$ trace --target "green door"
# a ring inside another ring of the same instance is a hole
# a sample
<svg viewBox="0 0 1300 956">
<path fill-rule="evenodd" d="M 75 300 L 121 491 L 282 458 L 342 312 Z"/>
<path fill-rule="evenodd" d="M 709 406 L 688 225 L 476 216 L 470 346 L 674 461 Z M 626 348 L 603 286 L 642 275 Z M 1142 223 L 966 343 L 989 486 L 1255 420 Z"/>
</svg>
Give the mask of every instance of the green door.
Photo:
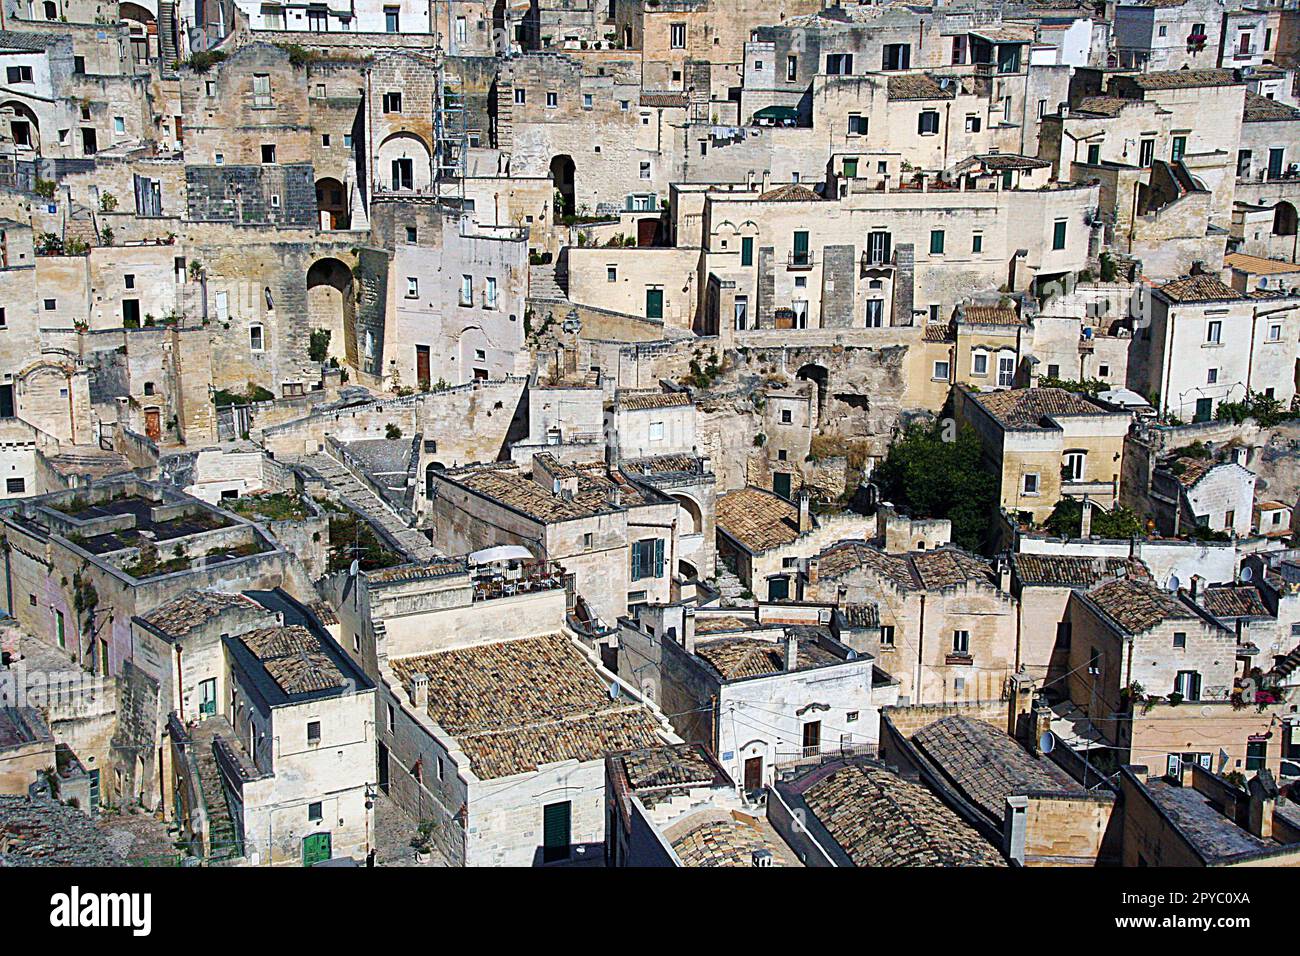
<svg viewBox="0 0 1300 956">
<path fill-rule="evenodd" d="M 543 850 L 543 862 L 551 862 L 568 859 L 570 851 L 571 827 L 571 803 L 565 802 L 544 806 L 543 835 L 544 839 Z"/>
<path fill-rule="evenodd" d="M 663 319 L 663 290 L 660 288 L 650 288 L 646 290 L 646 317 L 652 319 Z"/>
<path fill-rule="evenodd" d="M 1211 420 L 1212 416 L 1212 399 L 1208 398 L 1197 398 L 1196 403 L 1194 422 L 1207 422 Z"/>
<path fill-rule="evenodd" d="M 806 231 L 795 231 L 793 238 L 793 264 L 798 265 L 804 265 L 809 263 L 809 233 Z"/>
<path fill-rule="evenodd" d="M 845 159 L 843 165 L 844 177 L 848 179 L 855 179 L 858 175 L 858 161 L 855 157 L 850 159 Z"/>
<path fill-rule="evenodd" d="M 310 866 L 331 859 L 332 852 L 331 839 L 331 834 L 327 832 L 314 834 L 305 837 L 303 841 L 303 860 L 304 866 Z"/>
<path fill-rule="evenodd" d="M 773 491 L 778 495 L 785 499 L 789 500 L 791 496 L 792 482 L 790 473 L 785 473 L 775 472 L 773 475 Z"/>
</svg>

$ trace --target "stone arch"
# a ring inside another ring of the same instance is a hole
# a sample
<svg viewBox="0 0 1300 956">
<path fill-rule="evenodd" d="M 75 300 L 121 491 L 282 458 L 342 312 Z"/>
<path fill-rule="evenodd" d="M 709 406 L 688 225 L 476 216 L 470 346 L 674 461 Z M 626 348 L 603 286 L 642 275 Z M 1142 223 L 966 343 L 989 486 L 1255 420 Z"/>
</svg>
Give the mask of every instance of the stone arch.
<svg viewBox="0 0 1300 956">
<path fill-rule="evenodd" d="M 698 570 L 693 563 L 684 559 L 678 559 L 678 575 L 686 581 L 697 580 L 699 576 Z"/>
<path fill-rule="evenodd" d="M 332 177 L 323 177 L 317 181 L 315 186 L 317 206 L 320 217 L 320 226 L 322 230 L 347 230 L 350 226 L 350 216 L 347 190 L 340 181 Z"/>
<path fill-rule="evenodd" d="M 445 471 L 445 465 L 437 461 L 432 461 L 425 467 L 425 498 L 431 501 L 434 497 L 434 475 L 439 472 Z"/>
<path fill-rule="evenodd" d="M 1297 235 L 1297 213 L 1296 208 L 1290 201 L 1281 201 L 1274 208 L 1273 235 L 1292 236 Z"/>
<path fill-rule="evenodd" d="M 393 192 L 427 192 L 432 183 L 432 151 L 424 140 L 413 133 L 403 131 L 391 135 L 380 144 L 377 156 L 376 184 L 383 190 Z"/>
<path fill-rule="evenodd" d="M 813 382 L 817 389 L 817 407 L 819 414 L 824 411 L 827 398 L 829 394 L 829 383 L 830 379 L 829 372 L 825 367 L 815 363 L 809 363 L 801 367 L 796 374 L 797 379 Z"/>
<path fill-rule="evenodd" d="M 481 327 L 475 325 L 463 328 L 460 334 L 459 345 L 459 354 L 457 359 L 459 380 L 462 385 L 477 379 L 491 378 L 490 357 L 488 353 L 490 345 L 487 335 Z M 484 353 L 484 359 L 476 358 L 479 351 Z"/>
<path fill-rule="evenodd" d="M 553 156 L 549 168 L 555 191 L 559 194 L 559 201 L 555 208 L 556 215 L 569 216 L 576 214 L 576 165 L 572 157 L 566 154 Z"/>
<path fill-rule="evenodd" d="M 356 340 L 354 279 L 351 269 L 339 259 L 331 257 L 314 261 L 308 269 L 306 279 L 309 328 L 314 329 L 326 329 L 331 333 L 327 358 L 335 358 L 355 368 L 359 367 Z"/>
<path fill-rule="evenodd" d="M 41 131 L 37 115 L 28 105 L 17 100 L 11 100 L 0 103 L 0 122 L 11 140 L 20 148 L 29 148 L 39 156 L 41 150 Z"/>
<path fill-rule="evenodd" d="M 674 492 L 669 495 L 679 504 L 679 526 L 683 533 L 690 534 L 703 533 L 705 529 L 702 507 L 692 497 L 684 493 Z"/>
</svg>

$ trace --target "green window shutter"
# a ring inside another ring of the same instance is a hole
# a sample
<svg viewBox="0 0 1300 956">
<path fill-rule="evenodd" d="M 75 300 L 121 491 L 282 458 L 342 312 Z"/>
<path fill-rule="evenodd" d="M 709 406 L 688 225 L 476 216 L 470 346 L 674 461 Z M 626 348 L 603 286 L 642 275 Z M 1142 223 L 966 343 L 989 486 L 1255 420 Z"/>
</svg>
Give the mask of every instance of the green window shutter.
<svg viewBox="0 0 1300 956">
<path fill-rule="evenodd" d="M 658 578 L 663 576 L 664 570 L 664 543 L 663 539 L 655 539 L 654 546 L 654 566 L 655 568 L 654 577 Z"/>
<path fill-rule="evenodd" d="M 753 266 L 753 257 L 754 241 L 752 237 L 743 237 L 741 249 L 741 267 Z"/>
<path fill-rule="evenodd" d="M 642 577 L 641 556 L 641 549 L 639 543 L 633 543 L 631 550 L 631 579 L 635 581 Z"/>
<path fill-rule="evenodd" d="M 796 263 L 802 263 L 807 261 L 809 250 L 809 233 L 805 231 L 795 231 L 793 238 L 793 249 L 794 259 Z"/>
<path fill-rule="evenodd" d="M 568 858 L 571 838 L 571 804 L 567 802 L 546 805 L 543 809 L 543 861 L 548 862 Z"/>
<path fill-rule="evenodd" d="M 932 230 L 930 234 L 930 254 L 934 255 L 943 254 L 945 243 L 945 234 L 943 230 Z"/>
<path fill-rule="evenodd" d="M 1066 246 L 1067 221 L 1059 221 L 1054 224 L 1053 247 L 1054 250 L 1063 250 Z"/>
</svg>

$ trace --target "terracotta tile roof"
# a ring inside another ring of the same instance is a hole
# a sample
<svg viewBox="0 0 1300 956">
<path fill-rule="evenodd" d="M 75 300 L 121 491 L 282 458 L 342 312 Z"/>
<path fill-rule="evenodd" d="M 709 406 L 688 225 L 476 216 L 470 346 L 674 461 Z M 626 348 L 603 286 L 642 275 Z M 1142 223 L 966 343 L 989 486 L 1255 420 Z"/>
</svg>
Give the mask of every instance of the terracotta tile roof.
<svg viewBox="0 0 1300 956">
<path fill-rule="evenodd" d="M 724 681 L 764 676 L 785 671 L 785 638 L 773 641 L 754 637 L 736 637 L 719 639 L 696 643 L 696 655 L 710 665 Z M 824 666 L 841 662 L 842 658 L 820 646 L 814 639 L 799 637 L 795 670 Z"/>
<path fill-rule="evenodd" d="M 1187 488 L 1193 487 L 1217 464 L 1214 460 L 1185 457 L 1179 457 L 1167 465 L 1179 483 Z"/>
<path fill-rule="evenodd" d="M 1045 420 L 1059 416 L 1111 414 L 1106 409 L 1083 396 L 1061 388 L 1043 387 L 1039 388 L 1024 388 L 986 393 L 969 393 L 971 398 L 993 416 L 1004 428 L 1018 430 L 1046 427 Z"/>
<path fill-rule="evenodd" d="M 644 410 L 671 407 L 679 407 L 693 404 L 688 394 L 684 392 L 665 392 L 657 391 L 635 392 L 625 392 L 619 391 L 616 401 L 619 408 L 630 410 Z"/>
<path fill-rule="evenodd" d="M 873 602 L 868 603 L 846 603 L 840 608 L 840 612 L 848 625 L 857 628 L 871 628 L 879 626 L 880 622 L 879 605 Z"/>
<path fill-rule="evenodd" d="M 1176 303 L 1190 303 L 1232 301 L 1241 301 L 1247 296 L 1233 289 L 1216 276 L 1202 274 L 1182 278 L 1158 287 L 1155 292 Z"/>
<path fill-rule="evenodd" d="M 1116 557 L 1094 557 L 1069 555 L 1015 554 L 1011 559 L 1018 579 L 1022 585 L 1064 586 L 1075 588 L 1090 588 L 1106 578 L 1127 574 L 1145 578 L 1149 576 L 1145 565 L 1139 560 Z"/>
<path fill-rule="evenodd" d="M 465 561 L 456 559 L 441 559 L 436 561 L 401 565 L 365 572 L 366 580 L 371 586 L 404 582 L 466 573 L 468 569 Z"/>
<path fill-rule="evenodd" d="M 956 714 L 929 724 L 914 735 L 911 741 L 931 760 L 968 800 L 975 804 L 994 821 L 1001 821 L 1006 811 L 1006 798 L 1033 792 L 1084 792 L 1084 788 L 1067 773 L 1047 759 L 1034 757 L 1009 735 L 985 722 Z"/>
<path fill-rule="evenodd" d="M 769 202 L 821 202 L 821 197 L 807 187 L 801 184 L 787 184 L 760 194 L 758 201 Z"/>
<path fill-rule="evenodd" d="M 950 332 L 950 323 L 927 323 L 923 332 L 923 341 L 935 343 L 947 343 L 953 341 Z"/>
<path fill-rule="evenodd" d="M 1225 256 L 1224 262 L 1226 266 L 1246 273 L 1262 275 L 1300 273 L 1300 264 L 1241 253 L 1232 253 Z"/>
<path fill-rule="evenodd" d="M 684 108 L 689 104 L 688 95 L 684 92 L 665 92 L 643 91 L 640 96 L 640 105 L 647 107 L 674 108 Z"/>
<path fill-rule="evenodd" d="M 1088 96 L 1080 99 L 1078 103 L 1071 108 L 1071 113 L 1085 113 L 1111 117 L 1118 116 L 1125 106 L 1132 105 L 1136 101 L 1122 97 L 1108 96 Z"/>
<path fill-rule="evenodd" d="M 1288 105 L 1248 91 L 1245 97 L 1245 102 L 1243 110 L 1243 122 L 1295 121 L 1300 120 L 1300 110 Z"/>
<path fill-rule="evenodd" d="M 1196 619 L 1197 615 L 1176 596 L 1152 583 L 1126 577 L 1115 581 L 1101 584 L 1086 593 L 1086 598 L 1119 628 L 1126 635 L 1142 634 L 1167 620 L 1185 620 Z"/>
<path fill-rule="evenodd" d="M 752 553 L 759 553 L 793 542 L 798 536 L 798 510 L 795 505 L 775 494 L 758 488 L 748 487 L 718 497 L 715 504 L 716 526 Z"/>
<path fill-rule="evenodd" d="M 1050 162 L 1033 157 L 1009 153 L 989 153 L 976 155 L 976 158 L 987 168 L 996 170 L 1045 168 L 1051 166 Z"/>
<path fill-rule="evenodd" d="M 876 546 L 857 540 L 837 544 L 818 554 L 819 574 L 822 579 L 840 577 L 860 568 L 901 590 L 938 590 L 970 584 L 997 585 L 997 576 L 990 562 L 954 546 L 947 546 L 931 551 L 919 551 L 906 554 L 888 554 Z"/>
<path fill-rule="evenodd" d="M 339 688 L 346 684 L 346 679 L 323 649 L 320 640 L 303 626 L 296 625 L 261 628 L 238 636 L 239 640 L 263 666 L 270 677 L 285 694 L 292 696 Z"/>
<path fill-rule="evenodd" d="M 910 74 L 892 75 L 888 77 L 887 86 L 888 100 L 899 100 L 955 99 L 955 87 L 960 86 L 960 81 L 955 79 L 946 90 L 937 79 L 927 74 Z"/>
<path fill-rule="evenodd" d="M 643 749 L 625 754 L 620 757 L 629 786 L 640 796 L 646 792 L 666 788 L 677 788 L 689 785 L 704 786 L 713 785 L 717 775 L 715 767 L 700 750 L 700 744 L 684 743 Z"/>
<path fill-rule="evenodd" d="M 104 832 L 80 809 L 52 800 L 32 800 L 25 796 L 0 795 L 0 871 L 12 867 L 49 866 L 105 867 L 126 865 Z M 17 881 L 17 876 L 10 876 L 10 881 Z"/>
<path fill-rule="evenodd" d="M 418 672 L 429 677 L 429 716 L 454 737 L 471 762 L 471 769 L 480 779 L 492 779 L 536 770 L 540 765 L 565 760 L 590 761 L 613 752 L 645 748 L 664 743 L 649 709 L 624 698 L 611 700 L 607 684 L 586 656 L 563 634 L 504 641 L 393 661 L 393 672 L 405 684 Z"/>
<path fill-rule="evenodd" d="M 687 867 L 753 867 L 753 853 L 772 849 L 758 825 L 733 818 L 713 819 L 698 825 L 673 841 L 672 848 L 683 865 Z M 773 866 L 782 865 L 782 854 L 773 853 Z"/>
<path fill-rule="evenodd" d="M 1257 589 L 1250 585 L 1221 585 L 1206 587 L 1203 592 L 1202 605 L 1209 613 L 1218 618 L 1259 617 L 1271 617 Z"/>
<path fill-rule="evenodd" d="M 323 600 L 316 600 L 309 605 L 311 611 L 322 624 L 327 626 L 340 623 L 339 619 L 333 608 L 329 604 Z"/>
<path fill-rule="evenodd" d="M 571 500 L 553 492 L 512 468 L 477 468 L 447 473 L 447 477 L 470 489 L 539 521 L 549 523 L 585 518 L 614 512 L 616 508 L 609 499 L 609 493 L 616 484 L 606 476 L 578 469 L 579 487 Z M 620 506 L 627 506 L 640 503 L 644 500 L 632 486 L 619 482 Z"/>
<path fill-rule="evenodd" d="M 696 634 L 707 634 L 731 631 L 742 631 L 759 629 L 765 626 L 753 618 L 744 618 L 734 615 L 702 615 L 696 617 Z"/>
<path fill-rule="evenodd" d="M 176 597 L 141 616 L 142 620 L 162 632 L 173 637 L 183 637 L 212 618 L 230 609 L 257 611 L 260 605 L 241 594 L 204 589 L 192 589 L 183 592 Z"/>
<path fill-rule="evenodd" d="M 843 764 L 805 788 L 801 794 L 810 811 L 854 864 L 860 867 L 962 866 L 1006 866 L 998 851 L 923 785 L 907 780 L 874 762 L 862 760 Z"/>
<path fill-rule="evenodd" d="M 958 321 L 962 324 L 983 325 L 1022 325 L 1022 321 L 1015 308 L 1008 306 L 985 306 L 970 305 L 962 307 L 959 311 Z"/>
<path fill-rule="evenodd" d="M 1182 70 L 1160 71 L 1124 76 L 1122 80 L 1142 90 L 1161 90 L 1234 85 L 1242 82 L 1235 71 L 1230 69 L 1203 69 L 1201 70 Z"/>
</svg>

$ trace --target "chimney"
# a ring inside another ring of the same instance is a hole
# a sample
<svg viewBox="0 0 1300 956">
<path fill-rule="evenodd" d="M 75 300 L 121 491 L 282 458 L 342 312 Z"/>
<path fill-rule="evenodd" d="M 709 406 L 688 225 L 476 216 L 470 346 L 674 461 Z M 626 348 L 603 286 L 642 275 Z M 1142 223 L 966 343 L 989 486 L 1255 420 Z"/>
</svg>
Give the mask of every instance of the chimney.
<svg viewBox="0 0 1300 956">
<path fill-rule="evenodd" d="M 410 693 L 412 704 L 418 710 L 423 711 L 428 709 L 429 683 L 429 678 L 423 671 L 412 675 L 411 680 Z"/>
<path fill-rule="evenodd" d="M 1034 721 L 1030 719 L 1033 708 L 1035 681 L 1023 672 L 1019 672 L 1011 676 L 1011 694 L 1008 710 L 1007 734 L 1021 741 L 1033 754 L 1038 755 L 1038 738 Z"/>
<path fill-rule="evenodd" d="M 747 171 L 746 182 L 746 187 L 747 191 L 753 191 L 754 187 L 754 172 L 752 169 Z"/>
<path fill-rule="evenodd" d="M 998 560 L 999 588 L 1004 593 L 1010 593 L 1011 589 L 1011 566 L 1009 560 L 1005 555 Z"/>
<path fill-rule="evenodd" d="M 1254 836 L 1267 841 L 1273 837 L 1273 817 L 1279 791 L 1272 774 L 1267 768 L 1262 768 L 1249 783 L 1248 829 Z"/>
<path fill-rule="evenodd" d="M 683 646 L 686 651 L 691 654 L 695 654 L 696 644 L 696 622 L 695 609 L 691 607 L 684 608 L 683 625 Z"/>
<path fill-rule="evenodd" d="M 796 635 L 787 631 L 785 638 L 785 671 L 792 671 L 796 670 L 798 665 L 798 639 Z"/>
<path fill-rule="evenodd" d="M 1203 602 L 1203 590 L 1204 578 L 1198 574 L 1192 574 L 1190 582 L 1190 592 L 1192 600 L 1198 603 Z"/>
<path fill-rule="evenodd" d="M 1093 503 L 1086 495 L 1082 501 L 1080 534 L 1080 538 L 1085 539 L 1091 537 L 1091 530 Z"/>
<path fill-rule="evenodd" d="M 810 585 L 814 585 L 818 583 L 819 579 L 819 557 L 812 557 L 807 560 L 806 573 L 807 580 Z"/>
<path fill-rule="evenodd" d="M 810 497 L 807 491 L 800 491 L 797 501 L 798 505 L 798 533 L 803 534 L 812 530 L 812 520 L 810 508 Z"/>
<path fill-rule="evenodd" d="M 606 496 L 608 504 L 614 507 L 621 507 L 621 488 L 616 484 L 611 484 Z"/>
<path fill-rule="evenodd" d="M 760 194 L 768 192 L 770 188 L 771 178 L 771 174 L 770 170 L 764 170 L 762 176 Z"/>
</svg>

